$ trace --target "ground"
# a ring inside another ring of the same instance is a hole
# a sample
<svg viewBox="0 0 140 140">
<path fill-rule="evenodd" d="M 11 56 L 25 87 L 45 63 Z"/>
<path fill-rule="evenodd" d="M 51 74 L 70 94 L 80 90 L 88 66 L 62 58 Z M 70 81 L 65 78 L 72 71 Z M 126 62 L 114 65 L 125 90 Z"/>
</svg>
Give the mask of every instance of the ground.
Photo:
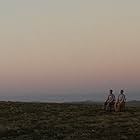
<svg viewBox="0 0 140 140">
<path fill-rule="evenodd" d="M 140 140 L 140 107 L 127 107 L 125 112 L 119 113 L 112 112 L 112 113 L 108 112 L 104 112 L 101 105 L 91 104 L 70 104 L 40 103 L 28 103 L 0 102 L 0 140 Z"/>
</svg>

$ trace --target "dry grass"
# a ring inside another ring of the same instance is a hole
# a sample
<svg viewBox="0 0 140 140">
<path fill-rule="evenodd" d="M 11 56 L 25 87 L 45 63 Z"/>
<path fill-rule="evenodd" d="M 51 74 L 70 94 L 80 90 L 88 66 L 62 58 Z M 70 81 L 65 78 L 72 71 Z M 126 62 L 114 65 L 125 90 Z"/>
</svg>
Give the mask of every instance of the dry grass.
<svg viewBox="0 0 140 140">
<path fill-rule="evenodd" d="M 126 111 L 122 113 L 117 113 L 113 112 L 111 113 L 103 111 L 100 105 L 76 104 L 59 104 L 37 103 L 20 103 L 4 102 L 0 102 L 0 140 L 140 140 L 140 107 L 128 107 Z"/>
</svg>

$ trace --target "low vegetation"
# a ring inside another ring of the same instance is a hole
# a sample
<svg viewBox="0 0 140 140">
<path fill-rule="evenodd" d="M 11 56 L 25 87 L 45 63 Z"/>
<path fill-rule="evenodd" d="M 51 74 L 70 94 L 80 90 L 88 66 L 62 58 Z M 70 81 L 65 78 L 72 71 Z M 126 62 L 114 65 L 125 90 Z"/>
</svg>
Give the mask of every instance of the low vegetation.
<svg viewBox="0 0 140 140">
<path fill-rule="evenodd" d="M 0 102 L 0 140 L 140 140 L 140 106 L 134 107 L 136 106 L 127 107 L 125 112 L 118 113 L 112 112 L 104 112 L 101 105 L 91 104 L 70 104 L 40 103 L 32 103 L 4 102 Z"/>
</svg>

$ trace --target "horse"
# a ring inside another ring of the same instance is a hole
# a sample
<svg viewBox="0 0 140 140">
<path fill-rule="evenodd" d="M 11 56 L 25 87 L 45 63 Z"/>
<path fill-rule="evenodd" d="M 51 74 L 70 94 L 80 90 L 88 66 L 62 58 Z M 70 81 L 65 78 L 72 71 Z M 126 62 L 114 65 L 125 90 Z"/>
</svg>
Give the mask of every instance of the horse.
<svg viewBox="0 0 140 140">
<path fill-rule="evenodd" d="M 121 112 L 125 111 L 125 102 L 118 102 L 116 103 L 115 103 L 114 107 L 116 112 Z"/>
</svg>

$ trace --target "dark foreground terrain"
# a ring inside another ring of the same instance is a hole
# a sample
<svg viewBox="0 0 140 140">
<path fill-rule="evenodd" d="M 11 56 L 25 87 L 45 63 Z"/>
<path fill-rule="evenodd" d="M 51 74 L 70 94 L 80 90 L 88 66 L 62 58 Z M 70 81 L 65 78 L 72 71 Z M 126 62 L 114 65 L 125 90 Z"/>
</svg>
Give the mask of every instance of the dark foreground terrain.
<svg viewBox="0 0 140 140">
<path fill-rule="evenodd" d="M 98 105 L 78 104 L 60 104 L 38 103 L 22 103 L 4 102 L 0 102 L 0 140 L 140 140 L 140 107 L 127 107 L 126 112 L 120 113 L 112 113 L 102 111 L 102 106 Z"/>
</svg>

